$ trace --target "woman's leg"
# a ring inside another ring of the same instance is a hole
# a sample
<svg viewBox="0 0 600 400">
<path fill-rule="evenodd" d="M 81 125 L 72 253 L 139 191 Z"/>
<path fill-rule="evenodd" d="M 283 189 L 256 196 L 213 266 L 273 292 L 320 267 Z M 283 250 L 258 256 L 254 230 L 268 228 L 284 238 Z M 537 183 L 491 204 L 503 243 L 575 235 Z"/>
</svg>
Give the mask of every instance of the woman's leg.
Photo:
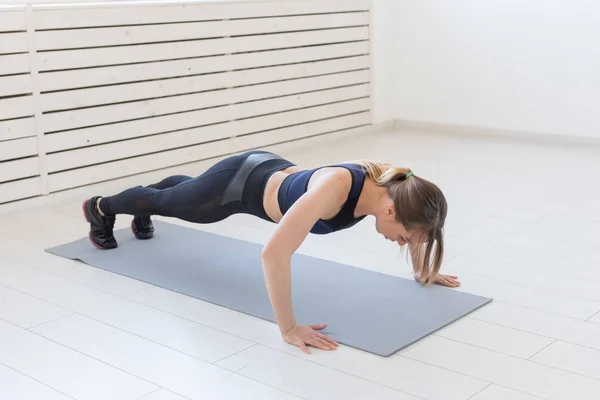
<svg viewBox="0 0 600 400">
<path fill-rule="evenodd" d="M 154 227 L 150 215 L 135 215 L 131 223 L 131 228 L 135 237 L 141 240 L 146 240 L 153 237 Z M 149 188 L 160 189 L 160 190 L 169 188 L 191 179 L 193 177 L 182 175 L 176 175 L 174 176 L 168 177 L 157 183 L 148 185 Z"/>
<path fill-rule="evenodd" d="M 166 189 L 177 185 L 188 180 L 193 179 L 192 177 L 184 175 L 175 175 L 166 178 L 159 182 L 154 184 L 148 185 L 147 187 L 158 189 Z"/>
<path fill-rule="evenodd" d="M 104 248 L 113 248 L 117 246 L 116 242 L 112 234 L 112 225 L 117 214 L 126 214 L 135 216 L 158 215 L 177 218 L 195 223 L 209 223 L 221 220 L 235 213 L 245 211 L 245 207 L 239 202 L 229 203 L 222 205 L 223 196 L 230 182 L 245 159 L 248 155 L 236 155 L 223 160 L 214 165 L 198 177 L 186 179 L 182 178 L 176 185 L 170 187 L 170 183 L 177 181 L 174 176 L 154 185 L 133 187 L 115 195 L 105 197 L 95 196 L 84 203 L 84 210 L 86 217 L 91 226 L 90 238 L 97 247 Z"/>
</svg>

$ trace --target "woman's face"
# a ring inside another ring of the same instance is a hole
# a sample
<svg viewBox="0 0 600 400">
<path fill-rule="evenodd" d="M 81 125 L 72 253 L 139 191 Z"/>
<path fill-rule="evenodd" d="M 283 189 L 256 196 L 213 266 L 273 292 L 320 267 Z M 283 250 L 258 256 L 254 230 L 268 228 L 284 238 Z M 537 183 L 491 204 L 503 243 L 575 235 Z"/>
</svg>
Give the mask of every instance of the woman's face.
<svg viewBox="0 0 600 400">
<path fill-rule="evenodd" d="M 407 244 L 412 244 L 425 243 L 426 237 L 417 231 L 408 231 L 403 224 L 397 221 L 393 202 L 390 201 L 384 208 L 382 212 L 375 216 L 375 224 L 377 232 L 383 236 L 388 240 L 396 242 L 401 246 Z"/>
<path fill-rule="evenodd" d="M 384 218 L 376 218 L 376 223 L 375 223 L 377 232 L 384 236 L 388 240 L 397 242 L 398 244 L 402 246 L 410 241 L 410 234 L 402 224 L 392 219 Z"/>
</svg>

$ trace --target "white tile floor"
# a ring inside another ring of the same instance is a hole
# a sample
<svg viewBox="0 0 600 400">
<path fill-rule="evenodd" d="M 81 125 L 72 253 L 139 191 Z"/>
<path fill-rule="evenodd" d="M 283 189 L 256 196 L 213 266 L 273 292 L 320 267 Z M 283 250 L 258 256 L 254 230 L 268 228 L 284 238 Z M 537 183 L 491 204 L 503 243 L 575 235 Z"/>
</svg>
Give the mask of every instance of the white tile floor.
<svg viewBox="0 0 600 400">
<path fill-rule="evenodd" d="M 61 195 L 61 203 L 33 207 L 31 202 L 0 216 L 0 399 L 180 400 L 185 399 L 445 399 L 469 400 L 600 399 L 600 187 L 597 176 L 600 169 L 600 148 L 518 143 L 482 138 L 398 131 L 350 137 L 347 141 L 325 137 L 299 144 L 273 147 L 279 153 L 307 166 L 363 157 L 410 165 L 417 174 L 430 178 L 444 188 L 450 203 L 445 271 L 459 275 L 463 291 L 495 297 L 495 302 L 386 359 L 343 346 L 337 352 L 306 354 L 282 342 L 275 326 L 271 323 L 45 253 L 43 248 L 84 236 L 88 230 L 80 215 L 81 199 L 101 189 L 89 188 Z M 410 269 L 396 247 L 375 235 L 370 219 L 350 230 L 326 237 L 309 237 L 300 252 L 410 278 Z M 274 226 L 246 217 L 235 217 L 220 224 L 195 227 L 263 243 Z M 130 220 L 121 217 L 117 227 L 125 227 Z"/>
</svg>

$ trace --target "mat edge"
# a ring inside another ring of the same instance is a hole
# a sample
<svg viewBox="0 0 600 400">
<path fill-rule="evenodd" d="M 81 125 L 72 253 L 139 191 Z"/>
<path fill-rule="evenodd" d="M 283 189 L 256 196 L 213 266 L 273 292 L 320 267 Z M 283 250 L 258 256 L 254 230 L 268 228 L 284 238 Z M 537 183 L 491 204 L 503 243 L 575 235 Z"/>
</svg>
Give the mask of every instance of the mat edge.
<svg viewBox="0 0 600 400">
<path fill-rule="evenodd" d="M 389 353 L 384 354 L 386 355 L 380 354 L 384 357 L 389 357 L 408 347 L 409 347 L 433 334 L 454 323 L 462 319 L 476 311 L 491 303 L 495 299 L 482 296 L 478 296 L 485 300 L 484 301 L 469 311 L 453 319 L 437 328 L 417 337 L 406 344 Z"/>
</svg>

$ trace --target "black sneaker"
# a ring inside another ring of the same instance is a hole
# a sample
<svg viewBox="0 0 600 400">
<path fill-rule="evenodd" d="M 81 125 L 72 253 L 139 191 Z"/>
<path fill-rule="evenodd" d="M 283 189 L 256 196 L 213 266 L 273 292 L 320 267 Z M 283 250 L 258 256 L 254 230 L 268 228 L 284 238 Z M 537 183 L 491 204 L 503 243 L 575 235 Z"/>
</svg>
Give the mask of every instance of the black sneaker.
<svg viewBox="0 0 600 400">
<path fill-rule="evenodd" d="M 83 202 L 82 208 L 86 221 L 90 223 L 90 227 L 89 238 L 93 245 L 100 249 L 112 249 L 117 247 L 117 242 L 113 235 L 113 231 L 115 220 L 115 216 L 101 216 L 96 207 L 96 203 L 99 196 L 96 196 Z"/>
<path fill-rule="evenodd" d="M 144 240 L 149 239 L 153 237 L 154 228 L 150 216 L 135 216 L 131 223 L 131 228 L 134 235 L 137 239 Z"/>
</svg>

